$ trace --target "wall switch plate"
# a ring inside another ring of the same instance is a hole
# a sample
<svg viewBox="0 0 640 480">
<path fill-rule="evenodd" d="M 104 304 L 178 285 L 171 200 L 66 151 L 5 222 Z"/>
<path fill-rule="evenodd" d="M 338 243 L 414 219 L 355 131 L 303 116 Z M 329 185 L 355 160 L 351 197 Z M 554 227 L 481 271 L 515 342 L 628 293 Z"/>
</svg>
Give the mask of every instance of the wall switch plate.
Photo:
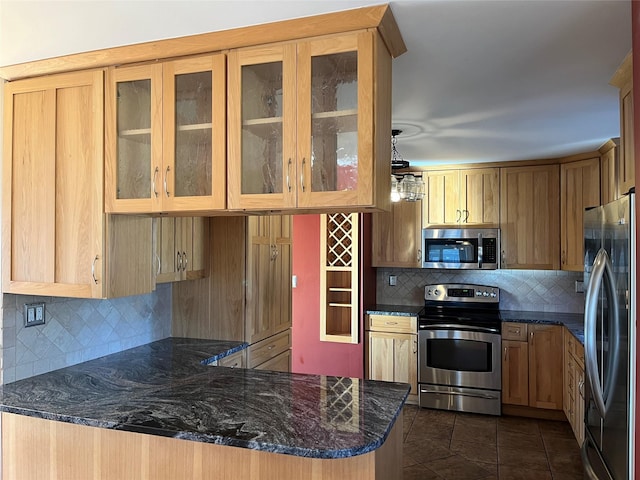
<svg viewBox="0 0 640 480">
<path fill-rule="evenodd" d="M 392 286 L 396 286 L 397 284 L 397 276 L 395 275 L 390 275 L 389 278 L 389 285 Z"/>
<path fill-rule="evenodd" d="M 45 302 L 40 303 L 24 304 L 24 326 L 27 327 L 45 324 Z"/>
<path fill-rule="evenodd" d="M 579 280 L 576 280 L 575 283 L 575 292 L 578 293 L 584 293 L 584 282 Z"/>
<path fill-rule="evenodd" d="M 292 288 L 297 288 L 297 275 L 292 275 Z"/>
</svg>

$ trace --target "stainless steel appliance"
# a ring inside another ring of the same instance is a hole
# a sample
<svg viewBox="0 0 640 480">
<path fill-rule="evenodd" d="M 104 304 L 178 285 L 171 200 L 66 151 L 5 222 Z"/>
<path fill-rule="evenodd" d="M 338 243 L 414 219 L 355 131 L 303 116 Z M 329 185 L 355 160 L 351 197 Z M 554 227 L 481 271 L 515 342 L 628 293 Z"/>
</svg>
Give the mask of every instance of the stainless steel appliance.
<svg viewBox="0 0 640 480">
<path fill-rule="evenodd" d="M 636 362 L 635 245 L 635 195 L 632 190 L 630 194 L 612 203 L 585 211 L 584 219 L 585 241 L 585 264 L 584 277 L 587 288 L 585 303 L 585 441 L 582 447 L 582 454 L 586 479 L 634 479 L 634 428 L 635 422 Z"/>
<path fill-rule="evenodd" d="M 422 249 L 423 253 L 422 268 L 457 269 L 478 269 L 489 270 L 499 268 L 500 236 L 500 230 L 496 228 L 487 228 L 483 229 L 473 228 L 454 228 L 450 229 L 434 228 L 425 228 L 422 232 Z"/>
<path fill-rule="evenodd" d="M 495 287 L 467 284 L 425 285 L 425 308 L 419 313 L 418 350 L 418 361 L 419 403 L 421 407 L 500 415 L 501 410 L 501 322 L 499 312 L 499 289 Z"/>
</svg>

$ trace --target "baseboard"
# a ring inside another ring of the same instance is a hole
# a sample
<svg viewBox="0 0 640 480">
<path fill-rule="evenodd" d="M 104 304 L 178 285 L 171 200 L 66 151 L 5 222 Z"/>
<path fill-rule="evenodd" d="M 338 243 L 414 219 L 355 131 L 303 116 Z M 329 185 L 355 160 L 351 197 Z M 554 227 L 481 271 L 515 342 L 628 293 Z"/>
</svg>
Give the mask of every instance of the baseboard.
<svg viewBox="0 0 640 480">
<path fill-rule="evenodd" d="M 562 410 L 553 410 L 536 408 L 525 406 L 502 404 L 502 415 L 507 415 L 525 417 L 548 420 L 563 421 L 568 422 L 567 418 Z"/>
</svg>

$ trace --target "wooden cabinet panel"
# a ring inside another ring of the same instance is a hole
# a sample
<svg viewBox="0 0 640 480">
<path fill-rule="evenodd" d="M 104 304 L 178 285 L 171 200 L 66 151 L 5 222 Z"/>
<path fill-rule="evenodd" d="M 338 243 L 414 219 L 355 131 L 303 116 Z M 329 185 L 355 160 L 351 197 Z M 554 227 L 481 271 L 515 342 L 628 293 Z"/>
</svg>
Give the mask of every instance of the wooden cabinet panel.
<svg viewBox="0 0 640 480">
<path fill-rule="evenodd" d="M 427 193 L 425 202 L 427 206 L 423 215 L 423 226 L 448 225 L 497 225 L 499 221 L 499 184 L 500 180 L 498 168 L 485 168 L 483 169 L 473 169 L 429 171 L 424 175 Z"/>
<path fill-rule="evenodd" d="M 206 241 L 208 237 L 208 223 L 206 217 L 161 217 L 154 219 L 156 276 L 156 283 L 163 283 L 204 278 L 207 274 L 208 264 L 207 260 L 208 252 Z"/>
<path fill-rule="evenodd" d="M 291 348 L 291 330 L 288 329 L 264 340 L 251 345 L 248 350 L 248 364 L 249 368 L 255 368 L 264 363 L 285 352 Z"/>
<path fill-rule="evenodd" d="M 563 354 L 562 327 L 536 324 L 528 325 L 529 337 L 529 405 L 533 407 L 562 410 L 563 405 L 563 391 L 562 378 Z"/>
<path fill-rule="evenodd" d="M 417 317 L 407 316 L 381 315 L 369 315 L 367 319 L 366 346 L 366 374 L 369 379 L 400 382 L 411 384 L 411 389 L 409 398 L 411 402 L 417 402 L 418 391 L 417 326 Z"/>
<path fill-rule="evenodd" d="M 485 169 L 469 169 L 460 171 L 461 208 L 464 214 L 463 223 L 468 224 L 498 225 L 499 221 L 499 197 L 500 193 L 499 186 L 499 168 L 487 168 Z"/>
<path fill-rule="evenodd" d="M 289 349 L 282 353 L 259 365 L 254 368 L 261 370 L 268 370 L 282 372 L 291 372 L 291 350 Z"/>
<path fill-rule="evenodd" d="M 619 138 L 615 138 L 607 142 L 600 150 L 600 190 L 601 204 L 603 205 L 611 202 L 618 198 L 616 171 L 616 167 L 618 160 L 619 148 Z"/>
<path fill-rule="evenodd" d="M 584 271 L 584 231 L 583 220 L 585 208 L 594 207 L 600 205 L 600 161 L 598 157 L 574 162 L 562 164 L 560 168 L 560 187 L 561 197 L 560 214 L 561 236 L 561 266 L 562 270 Z"/>
<path fill-rule="evenodd" d="M 633 53 L 630 51 L 625 58 L 614 74 L 609 83 L 619 89 L 620 119 L 620 135 L 619 144 L 620 148 L 618 154 L 616 167 L 617 197 L 626 194 L 631 187 L 635 186 L 634 122 L 633 103 Z"/>
<path fill-rule="evenodd" d="M 291 327 L 291 216 L 248 217 L 247 240 L 247 253 L 246 318 L 246 342 L 254 343 Z"/>
<path fill-rule="evenodd" d="M 556 325 L 526 324 L 504 322 L 503 326 L 502 345 L 502 403 L 507 404 L 557 410 L 563 410 L 563 344 L 562 327 Z"/>
<path fill-rule="evenodd" d="M 94 298 L 147 293 L 153 289 L 151 271 L 151 220 L 144 218 L 125 220 L 103 214 L 103 184 L 104 140 L 103 71 L 88 71 L 12 82 L 5 85 L 3 173 L 3 290 L 8 293 Z"/>
<path fill-rule="evenodd" d="M 243 350 L 224 357 L 218 361 L 218 366 L 226 367 L 231 368 L 246 368 L 246 354 L 245 350 Z"/>
<path fill-rule="evenodd" d="M 391 212 L 381 212 L 372 214 L 372 266 L 377 267 L 409 267 L 420 268 L 422 264 L 422 245 L 422 211 L 423 201 L 410 202 L 402 201 L 391 203 Z"/>
<path fill-rule="evenodd" d="M 528 343 L 525 341 L 502 340 L 502 345 L 503 352 L 502 361 L 502 403 L 529 406 L 529 360 Z"/>
<path fill-rule="evenodd" d="M 584 348 L 567 328 L 563 328 L 564 344 L 564 360 L 563 409 L 568 420 L 573 430 L 579 445 L 584 441 Z"/>
<path fill-rule="evenodd" d="M 426 192 L 425 197 L 427 205 L 424 214 L 423 226 L 455 224 L 459 224 L 463 217 L 460 208 L 460 193 L 459 170 L 447 170 L 445 171 L 429 171 L 423 176 L 425 183 Z"/>
<path fill-rule="evenodd" d="M 501 268 L 558 270 L 560 266 L 559 245 L 559 208 L 560 204 L 559 191 L 559 165 L 541 165 L 522 167 L 507 167 L 501 169 L 500 192 L 501 211 L 500 216 L 502 255 Z"/>
</svg>

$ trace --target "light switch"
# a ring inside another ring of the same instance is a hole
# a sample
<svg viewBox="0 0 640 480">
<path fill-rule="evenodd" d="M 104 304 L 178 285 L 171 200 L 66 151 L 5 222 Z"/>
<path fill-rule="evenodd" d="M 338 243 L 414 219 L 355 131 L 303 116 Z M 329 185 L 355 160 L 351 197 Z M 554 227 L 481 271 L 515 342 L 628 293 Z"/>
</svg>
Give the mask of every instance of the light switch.
<svg viewBox="0 0 640 480">
<path fill-rule="evenodd" d="M 292 275 L 292 288 L 297 288 L 297 275 Z"/>
</svg>

